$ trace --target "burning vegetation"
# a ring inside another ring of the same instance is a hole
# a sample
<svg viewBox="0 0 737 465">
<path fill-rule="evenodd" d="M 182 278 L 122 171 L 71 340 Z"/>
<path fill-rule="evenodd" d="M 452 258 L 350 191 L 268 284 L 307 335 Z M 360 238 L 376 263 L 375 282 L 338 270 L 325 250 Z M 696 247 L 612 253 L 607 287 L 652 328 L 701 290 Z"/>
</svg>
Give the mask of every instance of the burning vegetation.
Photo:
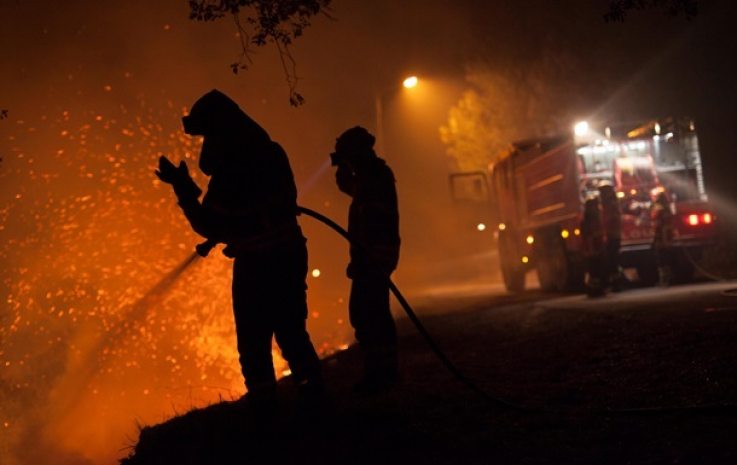
<svg viewBox="0 0 737 465">
<path fill-rule="evenodd" d="M 136 424 L 156 423 L 183 410 L 241 396 L 245 390 L 239 368 L 230 298 L 231 261 L 218 252 L 203 260 L 192 254 L 200 239 L 186 227 L 172 197 L 154 175 L 156 159 L 164 154 L 177 161 L 197 158 L 200 142 L 182 133 L 180 120 L 184 109 L 170 100 L 150 104 L 143 95 L 104 101 L 115 90 L 106 85 L 99 93 L 101 109 L 87 108 L 88 103 L 52 109 L 36 120 L 7 120 L 3 129 L 8 147 L 0 176 L 0 272 L 5 309 L 0 315 L 0 455 L 12 458 L 10 463 L 101 463 L 112 460 L 111 452 L 130 444 L 137 434 Z M 322 323 L 322 331 L 311 331 L 313 342 L 322 355 L 336 351 L 349 341 L 348 330 L 336 311 L 334 320 Z M 321 315 L 319 309 L 345 306 L 340 295 L 326 302 L 311 294 L 311 322 Z M 288 374 L 288 368 L 275 347 L 274 354 L 279 378 Z M 207 181 L 198 171 L 194 179 L 203 187 Z M 318 270 L 308 276 L 308 282 L 319 278 Z"/>
</svg>

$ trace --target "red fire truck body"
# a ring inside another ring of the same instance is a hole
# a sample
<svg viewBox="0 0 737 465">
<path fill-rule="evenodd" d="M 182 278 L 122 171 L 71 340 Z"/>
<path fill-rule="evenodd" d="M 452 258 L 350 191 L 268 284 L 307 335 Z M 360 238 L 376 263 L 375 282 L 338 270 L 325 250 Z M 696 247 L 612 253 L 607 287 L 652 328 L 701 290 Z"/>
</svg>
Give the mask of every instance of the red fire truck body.
<svg viewBox="0 0 737 465">
<path fill-rule="evenodd" d="M 623 211 L 621 261 L 622 267 L 635 269 L 644 283 L 655 283 L 657 271 L 652 253 L 653 229 L 650 218 L 651 206 L 655 197 L 664 190 L 671 199 L 676 221 L 674 246 L 680 252 L 675 275 L 683 281 L 693 276 L 693 264 L 703 247 L 711 243 L 715 233 L 715 218 L 705 192 L 696 132 L 690 119 L 669 119 L 661 121 L 606 126 L 600 133 L 590 129 L 577 135 L 533 139 L 516 142 L 490 167 L 490 196 L 498 225 L 499 260 L 506 287 L 513 291 L 523 290 L 526 272 L 536 268 L 543 291 L 570 291 L 582 288 L 585 277 L 581 255 L 580 226 L 585 198 L 598 195 L 597 186 L 604 180 L 614 185 Z"/>
</svg>

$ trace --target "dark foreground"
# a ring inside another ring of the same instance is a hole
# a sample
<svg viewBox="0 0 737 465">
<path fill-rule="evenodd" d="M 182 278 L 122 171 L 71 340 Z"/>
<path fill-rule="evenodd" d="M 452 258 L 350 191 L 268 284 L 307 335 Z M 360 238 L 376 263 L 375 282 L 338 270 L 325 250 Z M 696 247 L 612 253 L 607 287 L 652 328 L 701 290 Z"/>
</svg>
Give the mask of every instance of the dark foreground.
<svg viewBox="0 0 737 465">
<path fill-rule="evenodd" d="M 329 408 L 318 414 L 300 406 L 288 378 L 279 385 L 281 402 L 273 425 L 267 429 L 254 426 L 248 407 L 235 402 L 223 402 L 142 430 L 137 444 L 123 465 L 323 464 L 736 464 L 737 452 L 737 298 L 728 294 L 728 285 L 683 287 L 676 292 L 637 290 L 592 302 L 580 296 L 536 302 L 534 293 L 514 302 L 504 297 L 450 301 L 441 304 L 454 313 L 430 315 L 416 308 L 426 328 L 456 367 L 479 388 L 493 397 L 523 407 L 514 409 L 479 394 L 450 374 L 408 319 L 399 319 L 404 380 L 399 386 L 374 396 L 352 394 L 349 387 L 360 376 L 354 347 L 323 362 L 331 399 Z"/>
</svg>

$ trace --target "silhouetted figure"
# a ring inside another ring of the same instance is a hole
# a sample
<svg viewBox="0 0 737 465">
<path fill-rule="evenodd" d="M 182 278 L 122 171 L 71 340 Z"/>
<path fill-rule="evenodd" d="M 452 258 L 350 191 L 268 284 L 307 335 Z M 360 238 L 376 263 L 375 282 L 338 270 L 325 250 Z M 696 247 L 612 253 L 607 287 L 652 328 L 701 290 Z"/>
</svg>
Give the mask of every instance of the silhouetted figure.
<svg viewBox="0 0 737 465">
<path fill-rule="evenodd" d="M 606 293 L 603 284 L 602 275 L 605 270 L 604 265 L 605 254 L 604 243 L 604 232 L 601 214 L 600 202 L 598 197 L 593 197 L 586 200 L 584 210 L 581 226 L 581 235 L 583 243 L 582 250 L 586 271 L 588 275 L 587 288 L 587 295 L 590 297 L 597 297 L 602 296 Z"/>
<path fill-rule="evenodd" d="M 613 185 L 609 181 L 605 181 L 598 184 L 598 189 L 601 201 L 601 206 L 602 220 L 605 238 L 605 271 L 602 278 L 604 288 L 611 287 L 612 292 L 620 292 L 624 287 L 627 282 L 620 264 L 622 210 Z"/>
<path fill-rule="evenodd" d="M 190 176 L 184 160 L 176 167 L 165 157 L 161 157 L 157 174 L 162 181 L 172 184 L 180 206 L 195 232 L 208 239 L 208 246 L 224 242 L 226 255 L 234 258 L 232 293 L 240 364 L 248 392 L 246 398 L 254 407 L 272 405 L 275 399 L 277 382 L 272 359 L 272 341 L 274 337 L 291 369 L 292 377 L 301 393 L 311 399 L 322 396 L 323 386 L 318 357 L 306 329 L 307 307 L 306 296 L 307 251 L 305 238 L 297 221 L 297 192 L 287 155 L 279 144 L 271 140 L 265 130 L 243 112 L 233 100 L 214 89 L 199 99 L 183 119 L 184 130 L 189 135 L 204 136 L 198 167 L 210 178 L 207 191 L 201 203 L 198 199 L 201 192 Z"/>
<path fill-rule="evenodd" d="M 668 195 L 664 192 L 660 192 L 653 203 L 651 213 L 651 218 L 654 229 L 653 249 L 657 263 L 659 278 L 659 285 L 664 286 L 670 285 L 672 280 L 675 257 L 675 252 L 673 248 L 673 220 L 674 216 L 671 210 Z"/>
<path fill-rule="evenodd" d="M 336 141 L 335 152 L 331 154 L 332 164 L 337 167 L 336 180 L 339 189 L 352 197 L 349 213 L 348 231 L 351 238 L 357 245 L 351 245 L 347 275 L 352 281 L 349 308 L 350 321 L 363 356 L 364 379 L 355 387 L 358 391 L 372 392 L 399 382 L 396 327 L 390 308 L 390 290 L 388 278 L 397 267 L 400 247 L 398 206 L 394 175 L 384 160 L 378 157 L 373 150 L 375 139 L 366 129 L 357 126 L 344 132 Z"/>
</svg>

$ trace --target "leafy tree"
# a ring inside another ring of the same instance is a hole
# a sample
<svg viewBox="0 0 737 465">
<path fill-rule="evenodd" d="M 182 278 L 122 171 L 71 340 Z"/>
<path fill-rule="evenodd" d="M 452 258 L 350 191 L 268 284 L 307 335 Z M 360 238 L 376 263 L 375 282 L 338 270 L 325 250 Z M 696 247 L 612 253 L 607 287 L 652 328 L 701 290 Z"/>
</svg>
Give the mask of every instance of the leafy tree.
<svg viewBox="0 0 737 465">
<path fill-rule="evenodd" d="M 486 170 L 488 166 L 512 141 L 526 138 L 559 134 L 574 122 L 584 109 L 584 96 L 595 88 L 594 84 L 575 78 L 584 74 L 574 72 L 581 67 L 572 56 L 562 53 L 555 54 L 549 53 L 543 60 L 501 68 L 487 63 L 479 63 L 468 68 L 466 79 L 470 86 L 456 105 L 450 110 L 447 124 L 440 128 L 440 136 L 455 169 L 462 171 Z"/>
<path fill-rule="evenodd" d="M 247 70 L 251 62 L 251 44 L 260 47 L 272 42 L 277 47 L 289 87 L 290 102 L 294 107 L 304 103 L 304 99 L 297 91 L 298 77 L 296 73 L 296 63 L 289 50 L 292 40 L 299 38 L 307 27 L 314 16 L 321 14 L 328 16 L 329 6 L 332 0 L 188 0 L 190 11 L 190 19 L 201 21 L 214 21 L 229 16 L 233 17 L 241 43 L 242 52 L 238 62 L 231 64 L 231 68 L 236 75 L 240 70 Z"/>
<path fill-rule="evenodd" d="M 608 10 L 603 17 L 606 22 L 623 22 L 630 11 L 635 10 L 643 10 L 653 8 L 659 8 L 665 10 L 666 15 L 671 17 L 676 16 L 682 13 L 689 19 L 697 15 L 698 11 L 698 0 L 610 0 Z"/>
<path fill-rule="evenodd" d="M 446 125 L 440 128 L 440 136 L 454 168 L 463 171 L 485 170 L 511 141 L 554 134 L 571 129 L 570 125 L 589 111 L 586 102 L 604 101 L 616 80 L 631 71 L 624 62 L 612 57 L 621 57 L 624 50 L 646 56 L 645 46 L 634 49 L 625 45 L 624 35 L 614 33 L 607 46 L 594 40 L 594 32 L 599 26 L 591 23 L 589 16 L 571 14 L 576 11 L 574 2 L 562 2 L 544 11 L 544 15 L 563 15 L 568 18 L 569 28 L 546 32 L 533 20 L 524 33 L 500 25 L 496 28 L 504 33 L 491 36 L 491 43 L 506 44 L 488 52 L 494 61 L 478 63 L 467 68 L 466 77 L 469 87 L 460 100 L 450 111 Z M 628 11 L 655 8 L 665 9 L 666 14 L 672 16 L 684 12 L 689 18 L 696 14 L 697 0 L 609 0 L 605 21 L 623 21 Z M 581 31 L 592 31 L 592 40 L 582 42 L 576 35 Z M 522 11 L 521 16 L 511 16 L 520 21 L 528 20 L 529 12 Z M 611 56 L 606 60 L 600 60 L 600 56 Z M 637 58 L 628 57 L 631 63 Z M 490 26 L 491 35 L 495 28 Z"/>
</svg>

